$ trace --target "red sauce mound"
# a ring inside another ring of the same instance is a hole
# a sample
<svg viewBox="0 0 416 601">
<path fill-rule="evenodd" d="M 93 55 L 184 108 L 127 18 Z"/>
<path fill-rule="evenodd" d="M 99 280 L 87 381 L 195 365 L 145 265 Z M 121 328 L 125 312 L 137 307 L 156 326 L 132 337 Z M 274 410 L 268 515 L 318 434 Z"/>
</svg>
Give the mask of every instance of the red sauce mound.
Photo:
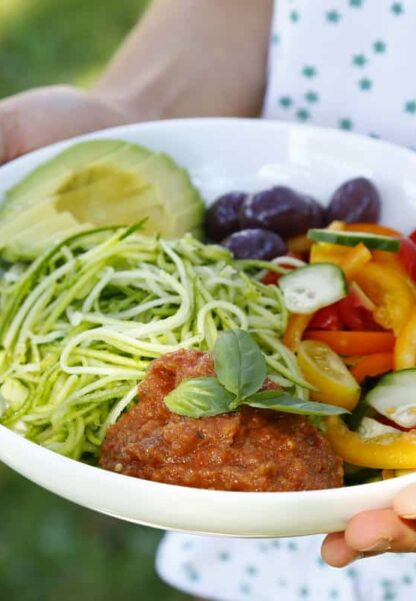
<svg viewBox="0 0 416 601">
<path fill-rule="evenodd" d="M 182 350 L 163 356 L 153 362 L 144 381 L 139 388 L 139 403 L 111 426 L 101 448 L 100 465 L 106 469 L 145 479 L 173 484 L 202 488 L 238 491 L 290 491 L 327 488 L 341 486 L 343 481 L 342 462 L 333 452 L 328 442 L 305 417 L 278 412 L 244 407 L 238 412 L 197 419 L 183 417 L 170 412 L 164 402 L 164 397 L 185 379 L 215 374 L 211 354 L 190 350 Z M 265 388 L 274 388 L 275 384 L 266 381 Z"/>
</svg>

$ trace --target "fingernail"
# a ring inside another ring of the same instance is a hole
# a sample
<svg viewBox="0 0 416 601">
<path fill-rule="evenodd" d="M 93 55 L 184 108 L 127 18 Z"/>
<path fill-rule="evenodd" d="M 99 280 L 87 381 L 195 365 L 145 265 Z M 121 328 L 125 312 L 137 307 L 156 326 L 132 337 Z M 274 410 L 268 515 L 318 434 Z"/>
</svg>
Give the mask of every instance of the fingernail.
<svg viewBox="0 0 416 601">
<path fill-rule="evenodd" d="M 374 543 L 374 544 L 368 547 L 360 549 L 360 552 L 364 554 L 365 553 L 382 553 L 391 550 L 391 543 L 392 539 L 389 539 L 383 538 L 378 540 Z"/>
<path fill-rule="evenodd" d="M 400 517 L 407 520 L 416 520 L 416 513 L 408 513 L 404 514 L 402 513 L 401 512 Z"/>
</svg>

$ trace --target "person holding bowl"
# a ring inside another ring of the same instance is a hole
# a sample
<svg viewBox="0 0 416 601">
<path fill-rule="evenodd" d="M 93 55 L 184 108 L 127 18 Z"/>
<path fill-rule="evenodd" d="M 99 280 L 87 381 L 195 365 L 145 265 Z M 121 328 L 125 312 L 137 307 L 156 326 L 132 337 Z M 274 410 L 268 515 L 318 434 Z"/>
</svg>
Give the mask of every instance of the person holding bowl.
<svg viewBox="0 0 416 601">
<path fill-rule="evenodd" d="M 350 0 L 346 2 L 273 0 L 154 0 L 142 22 L 133 30 L 93 88 L 87 92 L 68 86 L 53 86 L 31 90 L 0 102 L 0 160 L 1 164 L 27 152 L 62 139 L 116 125 L 149 120 L 202 116 L 261 117 L 319 124 L 378 137 L 411 147 L 416 145 L 416 86 L 409 58 L 415 50 L 416 5 L 407 1 Z M 416 552 L 416 484 L 399 492 L 391 508 L 355 515 L 344 532 L 327 536 L 322 545 L 322 562 L 318 556 L 320 537 L 277 541 L 227 540 L 168 534 L 158 555 L 158 569 L 165 580 L 191 593 L 219 600 L 323 599 L 408 600 L 416 596 L 413 584 L 414 557 L 397 555 L 370 559 L 340 572 L 326 568 L 324 563 L 341 569 L 358 559 L 390 552 L 396 554 Z"/>
</svg>

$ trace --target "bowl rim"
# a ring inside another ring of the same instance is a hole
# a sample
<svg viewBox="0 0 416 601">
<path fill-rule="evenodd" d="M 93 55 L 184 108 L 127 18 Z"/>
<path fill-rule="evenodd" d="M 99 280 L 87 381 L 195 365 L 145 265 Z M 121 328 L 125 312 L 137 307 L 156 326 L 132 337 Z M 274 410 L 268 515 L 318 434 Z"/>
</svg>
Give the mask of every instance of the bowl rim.
<svg viewBox="0 0 416 601">
<path fill-rule="evenodd" d="M 353 132 L 349 132 L 328 127 L 284 121 L 254 118 L 220 117 L 195 117 L 183 119 L 175 119 L 128 124 L 104 129 L 66 139 L 32 151 L 5 164 L 0 167 L 0 181 L 9 171 L 23 164 L 40 164 L 46 155 L 51 157 L 65 148 L 82 141 L 103 138 L 112 139 L 135 132 L 171 131 L 189 125 L 204 131 L 219 126 L 223 128 L 238 128 L 268 129 L 272 128 L 281 132 L 297 131 L 319 136 L 326 136 L 326 140 L 334 142 L 345 141 L 355 142 L 371 151 L 382 148 L 391 153 L 395 153 L 399 160 L 410 159 L 416 164 L 416 153 L 409 148 Z M 220 496 L 234 500 L 242 498 L 247 499 L 255 497 L 257 503 L 278 499 L 287 501 L 311 499 L 339 500 L 371 491 L 392 491 L 412 483 L 416 482 L 416 472 L 388 480 L 341 487 L 314 490 L 271 492 L 259 492 L 227 491 L 188 487 L 147 480 L 113 472 L 59 454 L 33 442 L 0 424 L 0 448 L 5 440 L 17 445 L 26 450 L 28 456 L 38 455 L 45 463 L 54 462 L 68 472 L 77 470 L 88 476 L 115 484 L 122 481 L 131 489 L 144 487 L 154 492 L 171 490 L 181 494 L 193 495 L 199 501 L 205 497 L 209 500 Z M 0 456 L 5 454 L 2 450 Z"/>
</svg>

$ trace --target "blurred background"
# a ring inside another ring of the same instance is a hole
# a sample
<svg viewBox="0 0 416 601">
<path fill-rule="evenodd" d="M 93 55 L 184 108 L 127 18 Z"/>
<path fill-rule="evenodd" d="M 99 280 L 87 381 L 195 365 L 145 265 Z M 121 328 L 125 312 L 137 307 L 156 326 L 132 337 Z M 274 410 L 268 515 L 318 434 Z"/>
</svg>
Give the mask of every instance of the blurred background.
<svg viewBox="0 0 416 601">
<path fill-rule="evenodd" d="M 98 601 L 128 601 L 132 600 L 183 601 L 191 598 L 166 586 L 158 580 L 154 567 L 154 555 L 162 533 L 155 530 L 123 523 L 80 508 L 53 495 L 32 484 L 0 465 L 0 598 L 9 601 L 69 601 L 79 600 Z M 93 82 L 118 45 L 146 8 L 150 0 L 20 0 L 0 0 L 0 97 L 8 96 L 31 87 L 56 83 L 71 83 L 85 87 Z"/>
</svg>

